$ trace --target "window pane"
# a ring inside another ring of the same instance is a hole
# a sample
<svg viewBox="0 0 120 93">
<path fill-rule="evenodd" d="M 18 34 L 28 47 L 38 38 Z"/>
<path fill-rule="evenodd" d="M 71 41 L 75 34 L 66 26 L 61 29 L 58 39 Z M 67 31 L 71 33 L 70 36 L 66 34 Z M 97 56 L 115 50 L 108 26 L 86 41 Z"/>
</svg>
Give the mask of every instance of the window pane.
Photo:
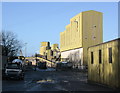
<svg viewBox="0 0 120 93">
<path fill-rule="evenodd" d="M 112 48 L 109 48 L 109 63 L 112 63 Z"/>
<path fill-rule="evenodd" d="M 91 64 L 93 64 L 93 60 L 94 60 L 93 56 L 93 52 L 91 52 Z"/>
<path fill-rule="evenodd" d="M 102 61 L 102 53 L 100 49 L 99 51 L 99 62 L 101 65 Z"/>
</svg>

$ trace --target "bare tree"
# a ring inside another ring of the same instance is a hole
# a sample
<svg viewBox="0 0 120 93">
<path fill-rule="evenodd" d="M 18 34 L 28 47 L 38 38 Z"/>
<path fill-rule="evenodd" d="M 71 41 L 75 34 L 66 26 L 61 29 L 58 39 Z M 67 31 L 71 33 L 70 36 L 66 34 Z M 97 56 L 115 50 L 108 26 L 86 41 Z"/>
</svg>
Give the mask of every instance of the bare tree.
<svg viewBox="0 0 120 93">
<path fill-rule="evenodd" d="M 18 41 L 16 36 L 13 32 L 7 31 L 2 31 L 0 35 L 0 37 L 2 37 L 0 44 L 1 46 L 2 44 L 2 55 L 7 56 L 16 56 L 18 52 L 22 47 L 20 43 L 20 41 Z"/>
</svg>

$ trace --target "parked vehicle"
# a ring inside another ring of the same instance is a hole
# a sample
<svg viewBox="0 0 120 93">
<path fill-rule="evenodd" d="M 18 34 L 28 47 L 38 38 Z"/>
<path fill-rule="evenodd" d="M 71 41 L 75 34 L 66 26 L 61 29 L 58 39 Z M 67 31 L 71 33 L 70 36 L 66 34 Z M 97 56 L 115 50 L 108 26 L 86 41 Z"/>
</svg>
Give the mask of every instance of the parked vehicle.
<svg viewBox="0 0 120 93">
<path fill-rule="evenodd" d="M 42 69 L 46 69 L 47 68 L 46 63 L 47 62 L 38 62 L 37 65 L 38 68 Z"/>
<path fill-rule="evenodd" d="M 61 70 L 65 70 L 72 69 L 72 62 L 60 62 L 56 64 L 56 71 Z"/>
<path fill-rule="evenodd" d="M 22 60 L 18 59 L 15 59 L 10 63 L 17 63 L 22 65 L 23 67 L 25 64 Z"/>
<path fill-rule="evenodd" d="M 29 61 L 27 64 L 28 66 L 32 66 L 32 62 Z"/>
<path fill-rule="evenodd" d="M 15 62 L 15 60 L 11 62 L 6 64 L 5 69 L 5 77 L 6 79 L 11 78 L 15 78 L 23 80 L 24 78 L 24 66 L 22 62 L 23 61 L 17 60 Z"/>
<path fill-rule="evenodd" d="M 27 61 L 26 68 L 26 70 L 32 70 L 33 68 L 32 62 L 31 61 Z"/>
</svg>

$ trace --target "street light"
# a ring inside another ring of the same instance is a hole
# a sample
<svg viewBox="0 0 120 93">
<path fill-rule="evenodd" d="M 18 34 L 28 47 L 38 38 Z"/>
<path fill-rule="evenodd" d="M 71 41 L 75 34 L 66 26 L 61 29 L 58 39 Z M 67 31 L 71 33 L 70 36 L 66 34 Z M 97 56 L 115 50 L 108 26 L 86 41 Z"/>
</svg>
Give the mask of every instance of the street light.
<svg viewBox="0 0 120 93">
<path fill-rule="evenodd" d="M 35 59 L 36 63 L 35 66 L 35 70 L 36 72 L 37 64 L 37 53 L 35 53 Z"/>
<path fill-rule="evenodd" d="M 35 62 L 36 60 L 35 70 L 36 72 L 37 64 L 37 57 L 38 51 L 36 51 L 35 54 Z"/>
<path fill-rule="evenodd" d="M 25 43 L 25 57 L 27 57 L 27 43 Z"/>
</svg>

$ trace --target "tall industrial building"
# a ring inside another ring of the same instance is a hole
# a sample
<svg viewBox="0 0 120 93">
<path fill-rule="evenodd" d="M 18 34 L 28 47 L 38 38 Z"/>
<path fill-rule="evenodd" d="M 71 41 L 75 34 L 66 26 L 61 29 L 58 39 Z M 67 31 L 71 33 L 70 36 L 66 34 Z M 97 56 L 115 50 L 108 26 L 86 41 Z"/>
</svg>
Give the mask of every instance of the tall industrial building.
<svg viewBox="0 0 120 93">
<path fill-rule="evenodd" d="M 41 55 L 45 58 L 50 61 L 55 61 L 53 62 L 60 60 L 60 50 L 58 46 L 58 44 L 54 44 L 51 46 L 50 47 L 50 42 L 41 42 L 40 51 L 40 55 Z"/>
<path fill-rule="evenodd" d="M 74 66 L 75 67 L 77 68 L 82 67 L 86 65 L 87 65 L 87 50 L 89 46 L 92 46 L 103 42 L 103 26 L 102 26 L 103 24 L 102 19 L 103 21 L 102 14 L 102 13 L 97 11 L 91 10 L 90 11 L 86 11 L 82 12 L 70 19 L 70 24 L 67 25 L 65 31 L 60 33 L 60 43 L 61 59 L 63 60 L 67 59 L 71 62 L 73 62 Z"/>
<path fill-rule="evenodd" d="M 47 49 L 48 50 L 50 47 L 50 42 L 41 42 L 40 53 L 41 55 L 45 55 Z"/>
</svg>

